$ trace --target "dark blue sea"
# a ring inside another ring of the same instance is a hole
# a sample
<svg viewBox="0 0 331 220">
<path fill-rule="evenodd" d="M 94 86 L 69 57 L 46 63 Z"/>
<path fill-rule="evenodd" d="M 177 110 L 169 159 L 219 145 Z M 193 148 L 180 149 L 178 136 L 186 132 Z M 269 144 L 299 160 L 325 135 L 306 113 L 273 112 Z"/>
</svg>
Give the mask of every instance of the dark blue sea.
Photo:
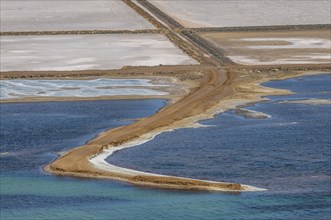
<svg viewBox="0 0 331 220">
<path fill-rule="evenodd" d="M 288 89 L 296 93 L 288 96 L 272 96 L 265 102 L 246 107 L 248 109 L 269 114 L 272 118 L 262 119 L 247 119 L 238 115 L 232 110 L 219 115 L 212 119 L 200 122 L 208 127 L 189 129 L 182 129 L 158 135 L 155 139 L 142 145 L 120 151 L 107 159 L 112 163 L 122 166 L 149 172 L 215 180 L 236 182 L 266 188 L 266 192 L 226 193 L 198 192 L 155 189 L 136 187 L 118 182 L 53 176 L 43 172 L 42 167 L 56 158 L 56 153 L 81 145 L 101 131 L 114 127 L 130 123 L 132 119 L 151 115 L 166 103 L 162 100 L 65 102 L 1 104 L 1 214 L 1 219 L 331 219 L 331 105 L 287 104 L 280 102 L 285 100 L 318 99 L 330 99 L 331 83 L 330 75 L 307 76 L 287 80 L 270 82 L 263 85 L 270 87 Z"/>
</svg>

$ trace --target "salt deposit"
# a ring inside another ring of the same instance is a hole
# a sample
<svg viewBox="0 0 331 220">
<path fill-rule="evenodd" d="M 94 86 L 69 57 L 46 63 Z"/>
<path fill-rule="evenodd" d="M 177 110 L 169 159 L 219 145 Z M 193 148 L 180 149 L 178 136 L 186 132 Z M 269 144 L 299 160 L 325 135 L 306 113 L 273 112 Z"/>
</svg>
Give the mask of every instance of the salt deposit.
<svg viewBox="0 0 331 220">
<path fill-rule="evenodd" d="M 201 1 L 193 0 L 183 0 L 179 1 L 167 0 L 149 0 L 151 2 L 186 27 L 223 27 L 246 26 L 290 25 L 309 24 L 330 24 L 331 18 L 330 10 L 331 4 L 330 0 L 304 0 L 306 1 L 298 0 L 276 0 L 236 0 L 232 1 L 226 0 L 205 0 Z"/>
<path fill-rule="evenodd" d="M 123 30 L 150 29 L 155 27 L 143 18 L 121 1 L 104 1 L 100 0 L 96 1 L 72 0 L 59 0 L 55 1 L 49 0 L 5 0 L 1 2 L 1 31 L 54 31 L 77 30 L 104 30 L 108 29 L 115 30 Z"/>
<path fill-rule="evenodd" d="M 102 79 L 78 80 L 4 80 L 0 81 L 0 97 L 2 100 L 18 98 L 37 97 L 96 97 L 105 96 L 128 95 L 167 95 L 168 93 L 160 90 L 159 87 L 168 87 L 171 85 L 162 83 L 152 84 L 149 80 L 139 79 L 112 79 L 100 78 Z"/>
<path fill-rule="evenodd" d="M 241 41 L 250 42 L 269 42 L 269 45 L 262 45 L 246 46 L 247 48 L 254 49 L 307 49 L 311 48 L 318 49 L 330 49 L 331 47 L 331 40 L 329 39 L 313 38 L 243 38 L 239 40 Z M 286 44 L 284 45 L 273 45 L 273 42 L 283 42 Z"/>
<path fill-rule="evenodd" d="M 231 60 L 235 62 L 240 64 L 257 65 L 268 65 L 289 64 L 311 64 L 330 63 L 331 61 L 331 54 L 311 54 L 309 55 L 302 55 L 290 56 L 290 54 L 288 58 L 276 59 L 274 59 L 269 61 L 265 61 L 258 58 L 256 58 L 249 56 L 239 56 L 241 55 L 228 56 Z"/>
<path fill-rule="evenodd" d="M 127 65 L 136 66 L 156 66 L 161 64 L 166 65 L 191 64 L 195 64 L 196 62 L 176 47 L 162 35 L 146 34 L 138 34 L 132 35 L 128 34 L 94 35 L 50 36 L 8 36 L 1 37 L 1 71 L 6 71 L 23 70 L 27 71 L 58 70 L 62 71 L 67 70 L 106 69 L 117 69 Z"/>
</svg>

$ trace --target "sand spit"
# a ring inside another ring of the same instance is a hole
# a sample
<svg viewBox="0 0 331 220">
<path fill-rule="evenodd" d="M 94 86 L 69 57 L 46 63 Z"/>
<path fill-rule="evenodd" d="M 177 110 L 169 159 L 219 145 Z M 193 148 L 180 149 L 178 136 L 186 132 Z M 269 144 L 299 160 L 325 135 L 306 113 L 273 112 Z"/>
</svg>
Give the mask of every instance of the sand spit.
<svg viewBox="0 0 331 220">
<path fill-rule="evenodd" d="M 289 94 L 289 91 L 268 88 L 258 85 L 269 80 L 289 78 L 299 75 L 303 72 L 283 71 L 266 71 L 248 70 L 237 67 L 224 56 L 217 57 L 211 48 L 205 46 L 193 35 L 175 31 L 178 26 L 174 21 L 152 5 L 145 1 L 139 1 L 145 8 L 143 9 L 129 0 L 124 0 L 124 2 L 158 28 L 163 30 L 166 36 L 177 46 L 192 57 L 204 65 L 194 67 L 193 75 L 187 72 L 190 68 L 178 70 L 185 72 L 184 76 L 178 73 L 176 67 L 170 67 L 172 75 L 183 81 L 189 80 L 193 85 L 188 93 L 151 116 L 138 121 L 132 124 L 107 131 L 99 135 L 84 146 L 72 149 L 44 168 L 46 171 L 58 175 L 114 179 L 142 186 L 147 186 L 163 188 L 199 190 L 226 191 L 254 191 L 262 189 L 236 183 L 214 182 L 210 181 L 143 173 L 113 166 L 104 163 L 104 158 L 122 147 L 134 146 L 150 139 L 158 133 L 175 129 L 195 125 L 199 120 L 211 118 L 216 114 L 245 104 L 264 100 L 263 96 Z M 147 10 L 168 26 L 163 25 L 144 10 Z M 153 75 L 153 70 L 148 73 Z M 156 73 L 162 75 L 162 72 Z"/>
<path fill-rule="evenodd" d="M 13 154 L 10 152 L 2 152 L 1 151 L 0 156 L 9 156 Z"/>
<path fill-rule="evenodd" d="M 210 67 L 209 71 L 205 70 L 205 77 L 199 79 L 200 87 L 191 89 L 189 93 L 174 103 L 166 107 L 154 115 L 140 120 L 133 124 L 126 126 L 113 129 L 103 133 L 85 145 L 71 150 L 46 167 L 45 170 L 57 175 L 65 175 L 83 177 L 104 178 L 118 180 L 134 184 L 135 185 L 164 188 L 217 191 L 252 191 L 263 190 L 258 188 L 240 184 L 219 182 L 205 180 L 201 180 L 146 173 L 114 166 L 104 161 L 105 158 L 109 156 L 114 152 L 128 147 L 132 147 L 140 144 L 152 139 L 157 134 L 178 128 L 195 126 L 198 121 L 212 117 L 216 114 L 231 109 L 235 109 L 237 106 L 264 100 L 264 96 L 276 94 L 279 95 L 289 94 L 289 91 L 267 88 L 258 84 L 274 79 L 283 79 L 298 76 L 304 73 L 295 72 L 283 74 L 279 73 L 275 74 L 253 74 L 249 72 L 245 72 L 239 78 L 239 74 L 235 72 L 226 72 L 218 73 L 215 68 Z"/>
<path fill-rule="evenodd" d="M 235 110 L 236 114 L 245 117 L 243 118 L 252 119 L 262 119 L 271 118 L 271 115 L 265 114 L 265 113 L 252 110 L 250 110 L 242 108 L 239 108 Z"/>
<path fill-rule="evenodd" d="M 167 181 L 171 180 L 178 182 L 175 184 L 184 184 L 183 189 L 209 190 L 212 191 L 229 191 L 229 189 L 232 191 L 263 191 L 266 189 L 263 189 L 246 185 L 234 184 L 232 183 L 201 180 L 189 178 L 184 178 L 157 174 L 138 171 L 130 169 L 124 168 L 109 164 L 109 163 L 104 160 L 117 151 L 127 148 L 136 146 L 147 142 L 151 140 L 160 133 L 152 133 L 147 135 L 146 135 L 139 140 L 130 142 L 117 147 L 110 147 L 101 153 L 91 157 L 89 160 L 96 168 L 101 169 L 107 172 L 119 175 L 125 175 L 133 179 L 141 178 L 142 175 L 146 178 L 152 178 L 163 179 Z M 163 188 L 178 188 L 178 186 L 174 187 L 171 181 L 167 183 L 163 182 Z M 148 183 L 152 186 L 154 184 Z M 123 180 L 124 179 L 118 179 Z"/>
<path fill-rule="evenodd" d="M 197 65 L 157 67 L 146 67 L 152 64 L 148 63 L 143 67 L 126 67 L 118 71 L 97 67 L 88 56 L 86 60 L 73 59 L 67 64 L 71 70 L 76 69 L 77 71 L 66 71 L 57 68 L 58 72 L 52 68 L 45 71 L 32 71 L 28 72 L 14 71 L 2 73 L 0 78 L 41 77 L 61 77 L 72 76 L 79 77 L 112 75 L 119 78 L 122 74 L 132 77 L 156 77 L 171 76 L 182 82 L 186 82 L 191 85 L 186 93 L 171 99 L 170 104 L 153 115 L 139 120 L 132 124 L 103 132 L 83 146 L 72 149 L 60 155 L 61 156 L 43 169 L 48 172 L 58 175 L 92 178 L 104 178 L 122 181 L 136 185 L 164 188 L 194 190 L 225 191 L 257 191 L 262 189 L 237 183 L 218 182 L 146 173 L 123 168 L 106 163 L 104 159 L 116 151 L 128 147 L 132 147 L 151 139 L 157 134 L 171 130 L 191 126 L 198 126 L 198 121 L 210 118 L 216 114 L 249 103 L 261 101 L 266 96 L 275 94 L 280 95 L 289 93 L 289 91 L 280 90 L 263 87 L 258 84 L 271 80 L 287 78 L 297 76 L 303 73 L 290 71 L 290 67 L 285 65 L 286 71 L 271 71 L 267 69 L 259 70 L 247 69 L 242 66 L 236 65 L 227 58 L 217 49 L 197 35 L 176 29 L 183 26 L 146 1 L 139 1 L 143 8 L 129 0 L 122 1 L 151 23 L 179 48 L 202 65 Z M 85 61 L 89 66 L 81 68 Z M 83 36 L 78 38 L 88 38 L 88 34 Z M 157 60 L 154 64 L 159 65 L 161 63 Z M 77 38 L 76 34 L 70 38 Z M 72 65 L 78 67 L 72 69 Z M 101 38 L 106 36 L 97 35 Z M 67 39 L 69 36 L 61 37 Z M 44 35 L 37 38 L 44 38 Z M 17 51 L 22 53 L 27 51 Z M 316 65 L 314 70 L 318 70 Z M 330 65 L 325 68 L 330 69 Z"/>
<path fill-rule="evenodd" d="M 285 104 L 300 104 L 317 105 L 329 105 L 331 104 L 331 100 L 329 99 L 304 99 L 302 100 L 286 100 L 278 102 L 278 103 Z"/>
<path fill-rule="evenodd" d="M 201 80 L 202 86 L 192 91 L 180 100 L 166 107 L 154 115 L 127 126 L 118 128 L 104 132 L 84 146 L 71 150 L 67 153 L 46 167 L 45 170 L 52 173 L 60 175 L 65 175 L 106 178 L 114 179 L 123 181 L 138 185 L 159 187 L 164 188 L 189 189 L 226 191 L 243 191 L 257 189 L 232 183 L 213 182 L 166 176 L 151 174 L 145 174 L 135 171 L 130 171 L 120 168 L 106 165 L 102 160 L 105 156 L 104 152 L 109 150 L 112 147 L 125 147 L 135 145 L 131 142 L 139 142 L 147 140 L 151 138 L 157 133 L 185 126 L 206 117 L 202 115 L 196 116 L 198 114 L 203 114 L 205 110 L 209 109 L 217 99 L 212 96 L 225 96 L 232 93 L 233 91 L 228 84 L 235 75 L 225 73 L 220 77 L 214 69 L 211 69 L 206 77 Z M 92 163 L 89 161 L 92 157 Z"/>
</svg>

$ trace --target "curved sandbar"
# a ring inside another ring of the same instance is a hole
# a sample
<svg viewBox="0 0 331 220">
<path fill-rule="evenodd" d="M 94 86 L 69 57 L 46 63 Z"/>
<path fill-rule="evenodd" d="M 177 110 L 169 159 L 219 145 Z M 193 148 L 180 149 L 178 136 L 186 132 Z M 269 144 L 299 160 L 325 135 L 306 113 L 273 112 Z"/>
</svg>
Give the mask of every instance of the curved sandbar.
<svg viewBox="0 0 331 220">
<path fill-rule="evenodd" d="M 117 147 L 111 147 L 103 152 L 92 157 L 89 160 L 96 168 L 119 175 L 125 175 L 126 177 L 124 180 L 120 178 L 118 179 L 124 181 L 129 179 L 137 185 L 152 186 L 161 186 L 158 184 L 162 183 L 162 187 L 166 188 L 189 189 L 201 190 L 220 191 L 259 191 L 263 191 L 264 189 L 254 187 L 246 185 L 222 182 L 211 181 L 188 178 L 184 178 L 158 174 L 143 172 L 125 168 L 119 167 L 108 163 L 104 160 L 115 152 L 127 148 L 136 146 L 142 144 L 151 140 L 160 133 L 145 135 L 140 141 L 133 141 L 122 145 Z M 144 181 L 144 183 L 139 183 L 140 179 Z M 161 181 L 158 183 L 155 181 Z"/>
<path fill-rule="evenodd" d="M 302 75 L 302 72 L 298 72 L 261 75 L 255 77 L 250 74 L 247 75 L 242 72 L 240 78 L 236 72 L 224 71 L 217 72 L 215 68 L 211 67 L 210 69 L 204 69 L 205 76 L 200 81 L 200 87 L 193 88 L 187 95 L 153 115 L 136 122 L 136 123 L 106 131 L 82 147 L 72 149 L 49 165 L 44 169 L 52 174 L 69 176 L 112 179 L 130 183 L 135 185 L 164 188 L 219 191 L 258 191 L 263 189 L 235 183 L 219 182 L 169 176 L 142 172 L 123 168 L 111 165 L 103 160 L 116 151 L 128 147 L 133 147 L 151 139 L 156 135 L 163 132 L 192 125 L 200 120 L 212 117 L 214 114 L 248 103 L 257 102 L 263 100 L 262 96 L 289 94 L 290 91 L 268 88 L 259 85 L 259 84 L 273 79 L 284 79 Z"/>
<path fill-rule="evenodd" d="M 237 74 L 228 72 L 219 73 L 215 68 L 211 67 L 209 71 L 205 71 L 205 76 L 201 81 L 201 86 L 191 92 L 175 103 L 166 107 L 154 115 L 127 126 L 116 128 L 103 133 L 85 145 L 71 150 L 46 167 L 45 170 L 58 175 L 67 175 L 81 177 L 85 177 L 106 178 L 118 180 L 142 186 L 151 186 L 163 188 L 188 189 L 222 191 L 249 191 L 262 190 L 257 188 L 234 183 L 218 182 L 192 179 L 145 173 L 112 166 L 113 169 L 100 168 L 100 166 L 95 166 L 95 156 L 100 157 L 104 157 L 106 151 L 114 147 L 114 151 L 128 146 L 132 146 L 132 142 L 148 140 L 157 133 L 173 129 L 198 120 L 195 116 L 203 114 L 209 109 L 218 103 L 221 98 L 233 95 L 234 91 L 232 87 L 232 82 L 237 78 Z"/>
<path fill-rule="evenodd" d="M 176 28 L 181 27 L 165 14 L 145 1 L 140 1 L 144 6 L 145 10 L 129 0 L 123 1 L 152 23 L 158 28 L 163 30 L 168 39 L 200 63 L 206 65 L 211 64 L 203 70 L 204 77 L 200 79 L 199 85 L 191 90 L 187 95 L 153 115 L 130 125 L 113 129 L 103 133 L 85 145 L 71 150 L 46 167 L 46 171 L 59 175 L 68 175 L 82 177 L 107 178 L 123 181 L 142 186 L 150 186 L 163 188 L 229 191 L 254 191 L 262 189 L 234 183 L 216 182 L 144 173 L 118 167 L 103 163 L 103 158 L 124 146 L 132 146 L 132 142 L 148 139 L 157 133 L 181 127 L 212 116 L 219 111 L 225 110 L 244 103 L 261 101 L 263 95 L 271 95 L 272 93 L 285 94 L 284 91 L 269 89 L 258 85 L 263 82 L 280 77 L 280 74 L 276 68 L 277 75 L 271 76 L 261 76 L 261 71 L 255 72 L 250 69 L 248 73 L 246 67 L 236 72 L 237 65 L 224 56 L 219 54 L 203 40 L 191 33 L 181 32 L 177 33 Z M 167 28 L 146 11 L 146 7 L 153 14 L 167 24 Z M 326 69 L 330 68 L 328 63 Z M 239 71 L 241 76 L 237 77 Z"/>
</svg>

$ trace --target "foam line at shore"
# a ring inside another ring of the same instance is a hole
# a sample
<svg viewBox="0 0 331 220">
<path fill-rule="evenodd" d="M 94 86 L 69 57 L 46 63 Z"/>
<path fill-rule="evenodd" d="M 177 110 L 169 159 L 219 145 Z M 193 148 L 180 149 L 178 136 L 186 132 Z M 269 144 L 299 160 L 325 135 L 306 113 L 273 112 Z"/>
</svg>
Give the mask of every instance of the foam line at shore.
<svg viewBox="0 0 331 220">
<path fill-rule="evenodd" d="M 227 93 L 228 82 L 223 79 L 228 79 L 233 82 L 237 75 L 233 73 L 228 75 L 217 74 L 213 71 L 209 71 L 209 78 L 213 80 L 220 80 L 221 85 L 214 88 L 210 91 L 209 83 L 203 82 L 198 91 L 192 93 L 158 112 L 154 115 L 126 126 L 117 128 L 101 134 L 83 146 L 72 149 L 44 168 L 45 171 L 57 175 L 92 178 L 102 178 L 121 181 L 139 186 L 184 190 L 195 190 L 229 192 L 262 191 L 266 189 L 236 183 L 224 182 L 219 182 L 155 174 L 119 167 L 108 163 L 104 160 L 115 152 L 125 148 L 137 146 L 151 140 L 158 134 L 180 128 L 190 128 L 199 127 L 198 122 L 204 120 L 211 118 L 218 114 L 228 110 L 265 100 L 263 97 L 270 95 L 281 95 L 290 94 L 291 92 L 287 90 L 275 89 L 262 86 L 259 84 L 274 79 L 285 79 L 301 75 L 304 73 L 293 73 L 293 75 L 284 75 L 278 74 L 276 78 L 268 77 L 263 79 L 257 80 L 244 81 L 240 83 L 231 85 L 236 93 Z M 204 93 L 211 94 L 210 100 L 213 101 L 211 106 L 206 102 L 199 102 L 199 100 L 205 99 L 206 95 L 198 95 Z M 227 96 L 221 99 L 214 99 L 220 94 Z M 202 103 L 203 105 L 196 109 L 196 103 Z M 181 120 L 176 120 L 177 114 L 181 114 Z M 193 105 L 197 111 L 192 112 Z M 149 124 L 151 129 L 145 129 Z M 181 108 L 184 104 L 187 108 Z M 250 95 L 246 96 L 248 90 Z"/>
<path fill-rule="evenodd" d="M 157 135 L 161 133 L 162 132 L 158 132 L 158 133 L 151 134 L 147 136 L 143 139 L 138 140 L 123 144 L 123 145 L 115 147 L 110 147 L 102 152 L 102 153 L 92 156 L 89 160 L 94 166 L 102 170 L 106 171 L 110 171 L 115 173 L 126 174 L 131 176 L 144 174 L 156 176 L 162 176 L 164 175 L 159 175 L 135 170 L 124 168 L 113 165 L 112 165 L 106 161 L 106 158 L 110 157 L 111 155 L 120 150 L 140 145 L 150 141 L 154 139 Z"/>
<path fill-rule="evenodd" d="M 245 118 L 252 119 L 262 119 L 271 118 L 272 116 L 262 112 L 254 111 L 256 110 L 251 110 L 243 108 L 240 108 L 235 111 L 237 115 L 239 115 Z"/>
<path fill-rule="evenodd" d="M 125 168 L 113 165 L 107 162 L 106 159 L 112 155 L 117 151 L 132 147 L 138 146 L 142 144 L 146 143 L 154 139 L 158 135 L 165 132 L 173 131 L 175 129 L 170 129 L 160 132 L 156 132 L 145 135 L 138 140 L 132 141 L 116 147 L 110 147 L 102 152 L 96 155 L 92 156 L 88 161 L 93 164 L 93 166 L 97 168 L 110 173 L 123 175 L 124 174 L 128 176 L 133 177 L 141 175 L 152 177 L 174 178 L 179 179 L 183 181 L 201 181 L 205 183 L 214 184 L 229 184 L 227 183 L 214 181 L 197 179 L 190 178 L 178 177 L 166 175 L 151 173 Z M 209 187 L 209 190 L 214 191 L 265 191 L 266 189 L 254 187 L 252 186 L 240 184 L 242 189 L 240 190 L 231 190 L 223 188 L 217 187 Z M 192 126 L 195 127 L 195 124 Z"/>
</svg>

